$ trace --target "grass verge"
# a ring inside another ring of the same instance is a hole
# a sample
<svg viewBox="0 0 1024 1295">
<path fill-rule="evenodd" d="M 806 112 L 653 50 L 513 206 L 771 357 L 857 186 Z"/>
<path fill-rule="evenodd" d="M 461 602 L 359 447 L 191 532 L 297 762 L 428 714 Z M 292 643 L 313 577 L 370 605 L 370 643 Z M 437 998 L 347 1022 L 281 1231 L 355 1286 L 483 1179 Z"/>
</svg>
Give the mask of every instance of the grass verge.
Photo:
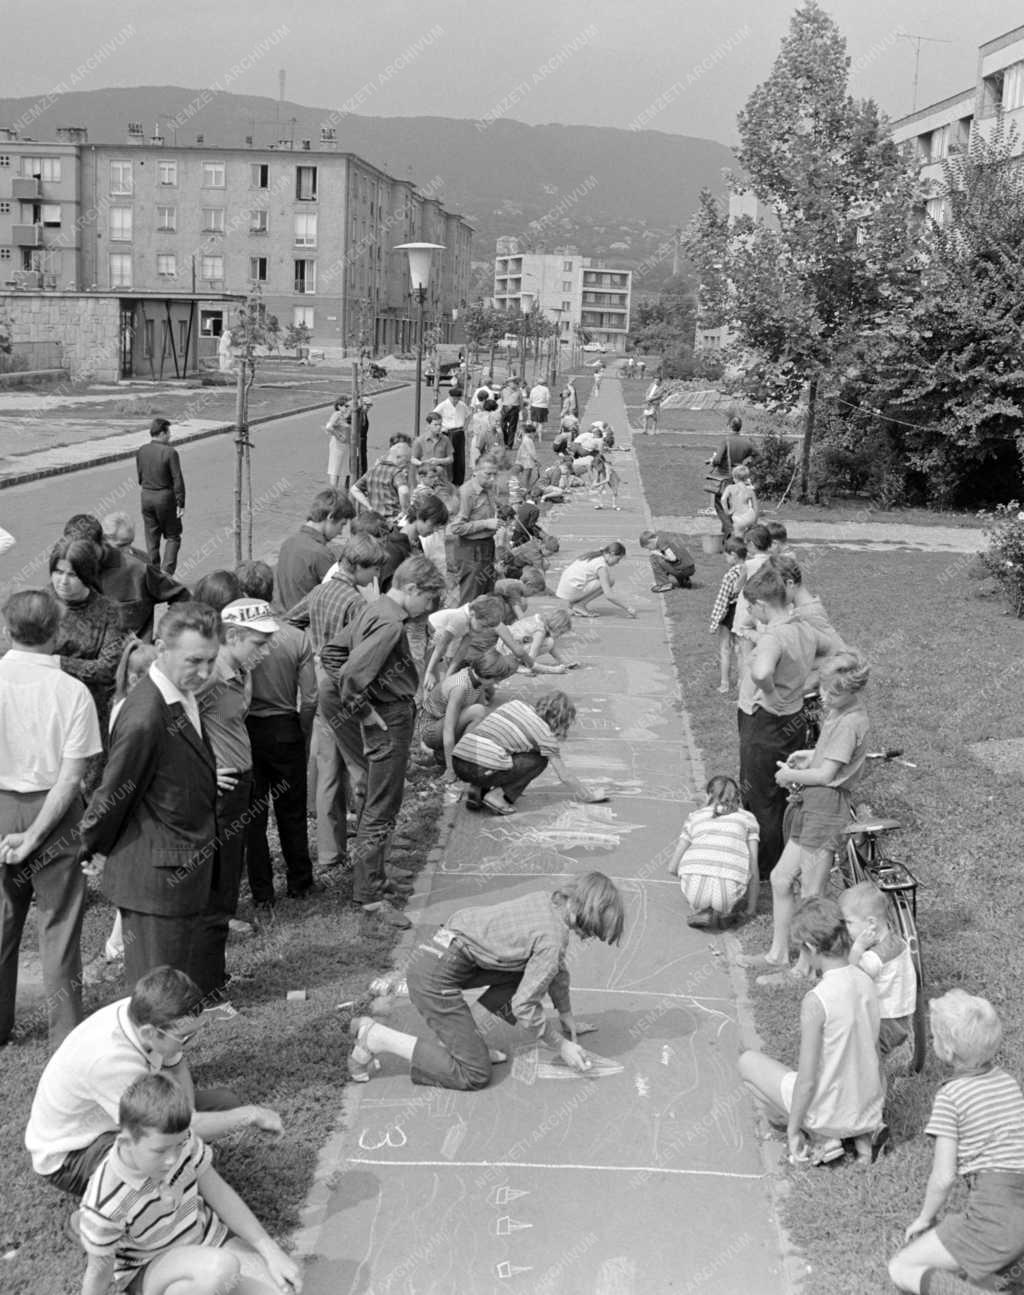
<svg viewBox="0 0 1024 1295">
<path fill-rule="evenodd" d="M 216 1167 L 279 1240 L 296 1227 L 321 1148 L 343 1117 L 342 1087 L 347 1077 L 349 1012 L 335 1011 L 336 1003 L 367 998 L 368 981 L 388 968 L 397 933 L 352 909 L 350 879 L 326 871 L 317 874 L 328 890 L 307 901 L 278 900 L 276 925 L 270 933 L 228 946 L 233 999 L 241 1014 L 232 1022 L 208 1025 L 189 1051 L 190 1064 L 197 1084 L 230 1085 L 243 1100 L 273 1107 L 282 1115 L 286 1134 L 279 1140 L 248 1130 L 215 1144 Z M 35 1177 L 22 1141 L 37 1080 L 47 1059 L 45 1021 L 26 1003 L 20 1013 L 18 1041 L 0 1051 L 0 1198 L 7 1202 L 0 1228 L 0 1289 L 7 1295 L 70 1295 L 80 1289 L 85 1257 L 62 1233 L 70 1199 Z M 396 866 L 421 869 L 436 838 L 440 801 L 433 774 L 412 766 L 391 856 Z M 97 897 L 87 911 L 82 954 L 86 961 L 101 950 L 113 917 L 111 906 Z M 124 994 L 116 983 L 87 989 L 87 1012 Z M 288 1003 L 287 992 L 306 988 L 307 1002 Z M 22 947 L 35 948 L 35 933 L 29 924 Z M 245 898 L 238 916 L 248 917 Z"/>
<path fill-rule="evenodd" d="M 840 632 L 869 655 L 873 670 L 868 699 L 874 748 L 901 747 L 916 769 L 893 765 L 870 774 L 861 788 L 874 807 L 906 824 L 890 846 L 920 876 L 919 917 L 929 998 L 956 984 L 991 999 L 1002 1017 L 1005 1035 L 1001 1061 L 1024 1079 L 1024 1003 L 1019 992 L 1018 948 L 1024 901 L 1018 885 L 1020 777 L 994 774 L 976 762 L 967 746 L 983 739 L 1024 737 L 1024 697 L 1017 683 L 1023 627 L 967 577 L 967 562 L 940 554 L 832 551 L 818 547 L 806 582 L 821 596 Z M 932 1155 L 922 1132 L 933 1094 L 945 1073 L 931 1056 L 922 1076 L 904 1081 L 891 1096 L 887 1114 L 897 1142 L 896 1152 L 866 1174 L 853 1168 L 786 1173 L 789 1183 L 783 1221 L 811 1267 L 804 1295 L 874 1295 L 890 1288 L 884 1262 L 901 1244 L 903 1228 L 918 1212 Z M 709 773 L 736 773 L 738 757 L 734 699 L 719 696 L 717 657 L 706 623 L 725 561 L 696 553 L 697 578 L 704 587 L 667 596 L 672 648 L 695 738 Z M 664 438 L 637 440 L 639 465 L 652 512 L 664 501 L 692 498 L 692 465 Z M 756 1025 L 767 1050 L 793 1066 L 797 1060 L 799 991 L 751 987 Z M 763 899 L 761 915 L 740 936 L 745 947 L 762 950 L 769 942 L 768 900 Z"/>
</svg>

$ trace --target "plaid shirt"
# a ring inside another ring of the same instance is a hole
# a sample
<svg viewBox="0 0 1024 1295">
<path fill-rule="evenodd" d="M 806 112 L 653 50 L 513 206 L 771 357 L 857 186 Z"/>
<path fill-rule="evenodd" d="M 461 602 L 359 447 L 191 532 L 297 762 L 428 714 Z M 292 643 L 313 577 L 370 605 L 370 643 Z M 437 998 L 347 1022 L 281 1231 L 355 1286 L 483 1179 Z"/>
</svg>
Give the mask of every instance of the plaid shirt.
<svg viewBox="0 0 1024 1295">
<path fill-rule="evenodd" d="M 456 934 L 465 950 L 479 966 L 490 969 L 523 971 L 522 979 L 509 1005 L 518 1024 L 537 1033 L 544 1031 L 546 1022 L 543 1000 L 546 993 L 559 1013 L 570 1013 L 569 974 L 564 962 L 569 936 L 563 910 L 548 892 L 536 892 L 492 906 L 463 909 L 452 916 L 445 926 Z"/>
<path fill-rule="evenodd" d="M 743 585 L 744 569 L 744 564 L 740 562 L 729 567 L 722 579 L 721 584 L 712 609 L 709 628 L 713 634 L 727 613 L 729 605 L 735 602 Z"/>
<path fill-rule="evenodd" d="M 372 510 L 387 519 L 394 519 L 399 515 L 400 507 L 399 484 L 404 484 L 408 475 L 408 469 L 386 460 L 382 460 L 375 464 L 355 483 L 355 487 L 367 496 Z"/>
<path fill-rule="evenodd" d="M 340 571 L 329 580 L 318 585 L 292 609 L 287 618 L 289 623 L 307 631 L 315 656 L 321 660 L 324 646 L 335 638 L 365 604 L 365 599 L 352 581 Z"/>
</svg>

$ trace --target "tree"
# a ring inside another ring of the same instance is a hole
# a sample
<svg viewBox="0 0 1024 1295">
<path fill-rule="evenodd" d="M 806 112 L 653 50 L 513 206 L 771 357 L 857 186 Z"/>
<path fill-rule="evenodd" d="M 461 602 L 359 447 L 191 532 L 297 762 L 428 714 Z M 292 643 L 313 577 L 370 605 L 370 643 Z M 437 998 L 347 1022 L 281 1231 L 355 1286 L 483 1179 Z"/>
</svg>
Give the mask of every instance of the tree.
<svg viewBox="0 0 1024 1295">
<path fill-rule="evenodd" d="M 308 348 L 312 340 L 312 330 L 304 323 L 289 325 L 283 339 L 283 346 L 285 350 L 293 350 L 300 353 L 304 348 Z"/>
<path fill-rule="evenodd" d="M 666 281 L 656 298 L 638 301 L 633 311 L 629 340 L 633 351 L 672 357 L 677 363 L 692 355 L 696 317 L 696 302 L 692 284 L 682 276 L 675 276 Z"/>
<path fill-rule="evenodd" d="M 467 344 L 475 357 L 482 348 L 490 349 L 490 368 L 493 372 L 494 349 L 506 331 L 507 314 L 480 300 L 477 304 L 467 308 L 463 315 L 463 322 Z"/>
<path fill-rule="evenodd" d="M 280 338 L 280 326 L 277 317 L 268 313 L 258 288 L 239 309 L 230 329 L 231 352 L 237 366 L 236 407 L 236 464 L 233 523 L 236 563 L 242 561 L 242 526 L 243 492 L 247 501 L 248 531 L 247 555 L 252 556 L 253 539 L 252 484 L 248 411 L 248 396 L 254 381 L 259 357 L 258 350 L 277 350 Z"/>
<path fill-rule="evenodd" d="M 756 377 L 763 391 L 779 406 L 793 408 L 806 390 L 807 410 L 801 470 L 801 494 L 806 496 L 817 409 L 822 384 L 864 328 L 883 310 L 910 260 L 910 243 L 905 219 L 911 188 L 910 169 L 889 137 L 885 121 L 872 100 L 855 101 L 846 91 L 850 64 L 844 40 L 835 23 L 814 0 L 806 0 L 794 16 L 769 78 L 754 90 L 738 119 L 742 179 L 734 182 L 734 193 L 750 193 L 769 213 L 767 217 L 742 216 L 730 223 L 711 198 L 703 200 L 687 239 L 688 250 L 741 346 L 758 358 Z"/>
</svg>

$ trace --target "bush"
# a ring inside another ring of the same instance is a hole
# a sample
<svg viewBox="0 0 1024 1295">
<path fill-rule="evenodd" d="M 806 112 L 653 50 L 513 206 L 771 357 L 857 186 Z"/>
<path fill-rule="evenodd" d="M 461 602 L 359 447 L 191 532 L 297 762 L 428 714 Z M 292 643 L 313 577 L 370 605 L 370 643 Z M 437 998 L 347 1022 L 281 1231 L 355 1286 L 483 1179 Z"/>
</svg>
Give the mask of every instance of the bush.
<svg viewBox="0 0 1024 1295">
<path fill-rule="evenodd" d="M 763 436 L 750 466 L 758 495 L 765 498 L 780 498 L 792 482 L 797 463 L 794 443 L 771 427 Z"/>
<path fill-rule="evenodd" d="M 997 505 L 993 511 L 981 511 L 978 515 L 987 539 L 987 547 L 980 557 L 984 566 L 996 581 L 1004 598 L 1014 615 L 1019 618 L 1024 617 L 1024 512 L 1019 501 Z"/>
</svg>

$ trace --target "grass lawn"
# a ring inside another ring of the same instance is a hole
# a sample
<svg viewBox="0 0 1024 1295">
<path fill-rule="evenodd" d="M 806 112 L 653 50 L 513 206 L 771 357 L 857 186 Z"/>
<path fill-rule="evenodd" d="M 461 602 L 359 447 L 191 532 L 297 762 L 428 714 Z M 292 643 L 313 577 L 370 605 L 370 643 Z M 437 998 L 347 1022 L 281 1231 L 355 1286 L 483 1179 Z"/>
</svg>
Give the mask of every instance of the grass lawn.
<svg viewBox="0 0 1024 1295">
<path fill-rule="evenodd" d="M 1024 624 L 1008 616 L 969 574 L 969 561 L 938 554 L 831 551 L 818 548 L 807 583 L 822 598 L 841 634 L 868 654 L 874 668 L 868 696 L 873 748 L 901 747 L 916 769 L 893 765 L 870 772 L 861 790 L 875 808 L 901 820 L 906 829 L 891 839 L 891 852 L 906 859 L 921 880 L 919 915 L 929 997 L 955 985 L 990 998 L 1002 1017 L 1005 1034 L 1001 1060 L 1018 1078 L 1024 1078 L 1024 1001 L 1019 990 L 1019 934 L 1024 921 L 1024 897 L 1016 884 L 1019 865 L 1020 777 L 995 775 L 974 761 L 966 746 L 981 739 L 1024 737 L 1024 696 L 1016 678 L 1024 639 Z M 887 1115 L 897 1142 L 896 1152 L 866 1174 L 854 1168 L 785 1173 L 790 1188 L 783 1210 L 785 1225 L 811 1267 L 804 1295 L 875 1295 L 890 1288 L 884 1266 L 922 1202 L 932 1148 L 921 1132 L 943 1071 L 931 1057 L 922 1076 L 903 1082 L 891 1097 Z M 736 774 L 738 755 L 734 699 L 718 695 L 717 654 L 706 624 L 725 560 L 696 553 L 697 577 L 704 588 L 668 595 L 672 646 L 696 741 L 708 771 Z M 648 499 L 654 512 L 693 512 L 694 452 L 674 438 L 638 439 L 638 455 Z M 750 985 L 757 1026 L 766 1050 L 796 1065 L 800 992 Z M 769 899 L 763 898 L 761 916 L 740 934 L 744 947 L 760 951 L 770 942 Z"/>
<path fill-rule="evenodd" d="M 350 905 L 351 885 L 347 878 L 322 873 L 330 889 L 307 902 L 279 898 L 274 931 L 228 947 L 233 1001 L 243 1014 L 230 1023 L 208 1024 L 188 1054 L 197 1085 L 230 1085 L 244 1101 L 273 1107 L 282 1115 L 286 1134 L 279 1141 L 249 1129 L 216 1144 L 216 1166 L 275 1237 L 282 1238 L 296 1227 L 320 1149 L 342 1117 L 350 1012 L 335 1011 L 336 1003 L 361 999 L 366 1007 L 368 981 L 387 968 L 396 933 L 356 914 Z M 19 1013 L 19 1040 L 0 1052 L 0 1198 L 7 1201 L 0 1227 L 0 1289 L 7 1295 L 69 1295 L 80 1289 L 85 1257 L 62 1233 L 69 1199 L 34 1176 L 22 1140 L 36 1083 L 47 1058 L 45 1024 L 32 1009 Z M 391 857 L 397 865 L 419 869 L 435 841 L 439 799 L 436 780 L 413 767 Z M 87 912 L 82 954 L 87 961 L 101 950 L 112 920 L 112 908 L 98 897 Z M 115 983 L 87 990 L 87 1012 L 124 993 Z M 288 1003 L 286 995 L 291 989 L 307 989 L 306 1003 Z M 34 930 L 26 930 L 25 948 L 35 949 Z M 248 917 L 248 900 L 244 899 L 239 916 Z"/>
</svg>

